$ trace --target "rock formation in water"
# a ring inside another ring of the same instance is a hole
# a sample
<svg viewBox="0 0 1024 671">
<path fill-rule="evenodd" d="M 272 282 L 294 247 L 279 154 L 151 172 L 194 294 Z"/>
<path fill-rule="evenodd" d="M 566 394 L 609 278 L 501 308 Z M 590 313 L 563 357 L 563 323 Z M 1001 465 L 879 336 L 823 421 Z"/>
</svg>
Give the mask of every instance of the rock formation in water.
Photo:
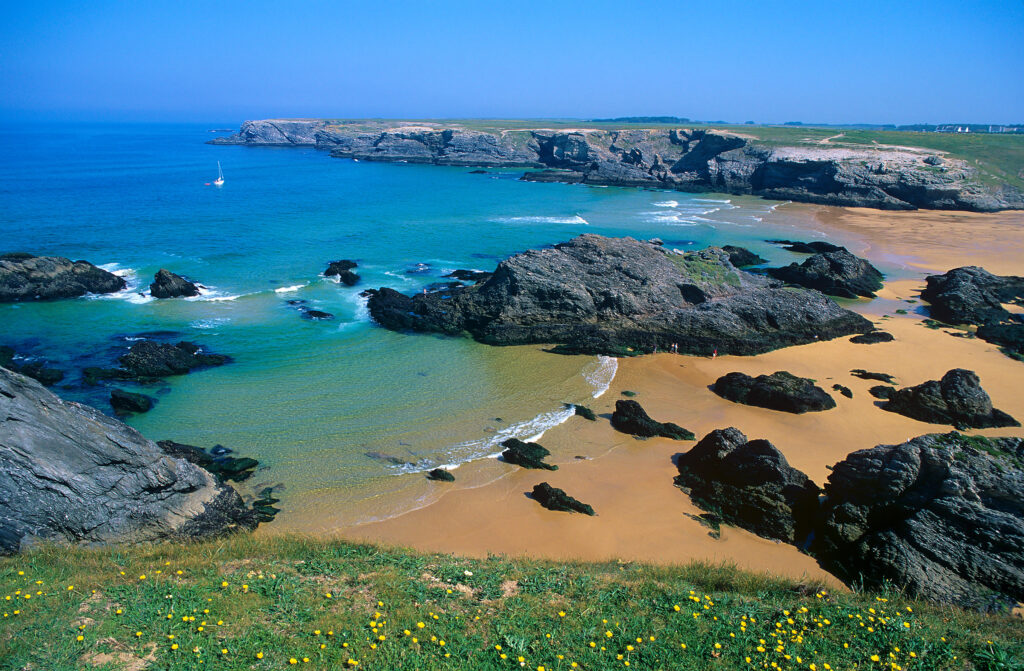
<svg viewBox="0 0 1024 671">
<path fill-rule="evenodd" d="M 766 440 L 749 440 L 738 430 L 732 427 L 711 432 L 689 451 L 679 457 L 677 463 L 679 473 L 674 483 L 689 495 L 697 506 L 717 514 L 726 522 L 753 532 L 761 536 L 792 543 L 800 541 L 810 530 L 817 511 L 819 488 L 803 473 L 791 467 L 779 450 Z"/>
<path fill-rule="evenodd" d="M 761 375 L 755 378 L 739 372 L 732 372 L 719 378 L 712 387 L 712 391 L 723 398 L 738 403 L 798 414 L 828 410 L 836 407 L 835 401 L 826 391 L 815 385 L 813 380 L 792 375 L 786 371 L 779 371 L 769 375 Z"/>
<path fill-rule="evenodd" d="M 548 249 L 526 251 L 501 262 L 491 278 L 476 285 L 444 292 L 407 296 L 389 288 L 367 291 L 369 311 L 376 322 L 392 330 L 434 332 L 471 336 L 481 342 L 498 345 L 541 343 L 560 343 L 559 352 L 623 355 L 669 350 L 676 343 L 680 352 L 699 354 L 750 354 L 872 330 L 868 320 L 840 307 L 817 291 L 778 287 L 773 280 L 735 269 L 725 252 L 716 248 L 682 253 L 630 238 L 610 238 L 587 234 Z"/>
<path fill-rule="evenodd" d="M 48 367 L 44 362 L 36 360 L 26 361 L 21 357 L 16 361 L 17 353 L 12 347 L 0 345 L 0 366 L 34 379 L 47 386 L 51 386 L 61 381 L 65 376 L 64 372 L 58 369 Z"/>
<path fill-rule="evenodd" d="M 143 379 L 152 379 L 189 373 L 192 369 L 217 366 L 230 362 L 230 358 L 224 355 L 206 353 L 199 345 L 189 342 L 180 342 L 176 344 L 162 343 L 150 340 L 143 340 L 132 344 L 128 353 L 118 359 L 122 368 L 133 377 Z"/>
<path fill-rule="evenodd" d="M 549 464 L 543 461 L 550 453 L 545 447 L 533 442 L 525 442 L 515 438 L 511 438 L 500 443 L 505 449 L 501 454 L 502 459 L 508 463 L 531 469 L 557 470 L 558 466 Z"/>
<path fill-rule="evenodd" d="M 40 541 L 85 544 L 196 539 L 256 527 L 256 518 L 233 489 L 218 482 L 212 474 L 183 459 L 172 457 L 133 429 L 89 407 L 62 400 L 31 379 L 0 368 L 0 552 L 15 553 Z"/>
<path fill-rule="evenodd" d="M 152 409 L 154 402 L 152 398 L 143 394 L 117 389 L 111 389 L 110 403 L 116 415 L 120 416 L 137 413 L 145 413 Z"/>
<path fill-rule="evenodd" d="M 117 292 L 127 287 L 125 280 L 86 261 L 72 261 L 63 257 L 42 257 L 24 253 L 9 253 L 0 255 L 0 302 L 10 302 L 60 299 L 77 297 L 90 293 L 99 294 Z"/>
<path fill-rule="evenodd" d="M 954 369 L 947 372 L 939 381 L 931 380 L 915 386 L 893 391 L 883 409 L 925 422 L 951 425 L 957 428 L 982 428 L 1020 426 L 1019 422 L 1004 412 L 993 408 L 990 396 L 981 388 L 979 378 L 972 370 Z"/>
<path fill-rule="evenodd" d="M 165 269 L 161 269 L 155 274 L 154 281 L 150 286 L 150 292 L 153 297 L 158 299 L 181 297 L 191 297 L 201 295 L 198 286 L 194 283 L 180 276 Z"/>
<path fill-rule="evenodd" d="M 325 278 L 334 276 L 338 277 L 339 281 L 347 286 L 354 286 L 359 282 L 360 278 L 358 274 L 351 271 L 359 265 L 355 261 L 347 260 L 331 261 L 324 273 Z"/>
<path fill-rule="evenodd" d="M 696 437 L 692 432 L 671 422 L 658 422 L 654 420 L 646 413 L 638 402 L 631 400 L 617 400 L 614 412 L 611 418 L 611 424 L 617 431 L 640 437 L 664 437 L 676 440 L 692 440 Z"/>
<path fill-rule="evenodd" d="M 890 585 L 906 590 L 909 596 L 981 609 L 1024 601 L 1024 443 L 1020 438 L 989 439 L 952 434 L 920 436 L 900 445 L 885 445 L 852 453 L 833 468 L 824 490 L 825 497 L 821 522 L 817 525 L 813 550 L 824 566 L 847 583 L 878 590 Z"/>
<path fill-rule="evenodd" d="M 706 129 L 516 129 L 488 131 L 472 129 L 455 123 L 300 120 L 269 119 L 244 122 L 238 134 L 211 140 L 212 144 L 315 146 L 339 157 L 370 161 L 396 161 L 456 166 L 545 168 L 525 175 L 525 179 L 603 185 L 640 186 L 687 191 L 758 195 L 769 198 L 841 206 L 859 206 L 886 209 L 946 209 L 984 211 L 1024 208 L 1024 193 L 1009 185 L 988 186 L 973 164 L 947 155 L 940 159 L 927 150 L 889 146 L 817 144 L 781 145 L 726 131 Z"/>
</svg>

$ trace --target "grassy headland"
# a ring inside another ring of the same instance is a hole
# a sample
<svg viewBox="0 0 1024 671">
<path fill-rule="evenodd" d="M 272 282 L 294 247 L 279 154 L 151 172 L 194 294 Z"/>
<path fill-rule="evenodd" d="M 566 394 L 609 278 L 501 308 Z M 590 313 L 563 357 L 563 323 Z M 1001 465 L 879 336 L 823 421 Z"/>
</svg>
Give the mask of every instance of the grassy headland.
<svg viewBox="0 0 1024 671">
<path fill-rule="evenodd" d="M 706 564 L 672 567 L 625 563 L 579 564 L 498 558 L 468 559 L 323 540 L 242 535 L 210 543 L 92 550 L 48 548 L 0 561 L 3 625 L 0 631 L 0 668 L 5 669 L 315 669 L 689 669 L 1015 669 L 1024 655 L 1024 622 L 1011 615 L 984 615 L 907 600 L 896 594 L 830 593 L 822 588 Z"/>
</svg>

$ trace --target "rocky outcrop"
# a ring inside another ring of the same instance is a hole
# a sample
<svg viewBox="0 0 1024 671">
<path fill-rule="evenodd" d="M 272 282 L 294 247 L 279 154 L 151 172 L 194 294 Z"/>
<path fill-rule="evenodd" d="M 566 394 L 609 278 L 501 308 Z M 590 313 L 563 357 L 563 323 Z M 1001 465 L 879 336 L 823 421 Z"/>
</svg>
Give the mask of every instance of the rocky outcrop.
<svg viewBox="0 0 1024 671">
<path fill-rule="evenodd" d="M 502 441 L 501 446 L 507 448 L 500 454 L 503 460 L 509 463 L 532 469 L 557 470 L 558 466 L 549 464 L 542 461 L 551 454 L 545 447 L 533 442 L 526 442 L 513 438 Z"/>
<path fill-rule="evenodd" d="M 572 408 L 575 415 L 582 417 L 587 420 L 592 421 L 596 421 L 597 417 L 593 410 L 585 406 L 577 404 L 566 404 L 566 406 Z"/>
<path fill-rule="evenodd" d="M 614 413 L 611 418 L 611 424 L 617 431 L 640 437 L 664 437 L 676 440 L 691 440 L 695 438 L 694 434 L 686 429 L 670 422 L 663 423 L 655 421 L 646 413 L 638 402 L 631 400 L 617 400 Z"/>
<path fill-rule="evenodd" d="M 143 340 L 135 343 L 130 347 L 129 352 L 119 359 L 122 369 L 132 377 L 142 379 L 153 379 L 185 374 L 195 369 L 222 365 L 229 362 L 231 358 L 224 355 L 205 353 L 199 345 L 189 342 L 180 342 L 176 344 L 162 343 L 150 340 Z"/>
<path fill-rule="evenodd" d="M 989 439 L 952 434 L 920 436 L 900 445 L 885 445 L 852 453 L 834 467 L 826 484 L 822 520 L 816 530 L 813 548 L 822 565 L 847 583 L 879 590 L 892 583 L 912 596 L 973 608 L 986 608 L 1024 600 L 1024 501 L 1019 494 L 1024 490 L 1024 442 L 1019 438 Z"/>
<path fill-rule="evenodd" d="M 441 468 L 436 468 L 431 470 L 427 474 L 427 479 L 435 481 L 451 482 L 455 481 L 455 477 L 449 470 Z"/>
<path fill-rule="evenodd" d="M 990 396 L 981 388 L 979 378 L 972 370 L 954 369 L 947 372 L 940 381 L 930 380 L 919 385 L 894 391 L 882 409 L 926 422 L 952 425 L 958 428 L 980 428 L 1020 426 L 1019 422 L 1004 412 L 993 408 Z"/>
<path fill-rule="evenodd" d="M 739 268 L 758 265 L 767 263 L 767 259 L 761 257 L 755 253 L 741 247 L 730 245 L 724 245 L 721 249 L 728 254 L 730 263 L 735 267 Z"/>
<path fill-rule="evenodd" d="M 125 280 L 86 261 L 72 261 L 63 257 L 42 257 L 24 253 L 0 254 L 0 302 L 10 302 L 59 299 L 78 297 L 89 293 L 100 294 L 118 292 L 126 287 Z"/>
<path fill-rule="evenodd" d="M 977 266 L 955 268 L 942 275 L 926 277 L 926 288 L 920 292 L 921 298 L 929 303 L 931 316 L 935 319 L 950 324 L 995 324 L 1011 320 L 1011 313 L 1004 308 L 1002 304 L 1014 303 L 1024 306 L 1024 277 L 994 275 Z"/>
<path fill-rule="evenodd" d="M 336 276 L 340 282 L 348 286 L 353 286 L 359 282 L 360 278 L 357 274 L 351 271 L 358 266 L 355 261 L 347 260 L 331 261 L 324 273 L 324 277 L 331 277 Z"/>
<path fill-rule="evenodd" d="M 739 372 L 732 372 L 718 379 L 712 387 L 713 392 L 726 399 L 738 403 L 798 414 L 809 412 L 823 411 L 836 407 L 834 399 L 825 391 L 814 384 L 814 380 L 795 376 L 785 371 L 779 371 L 769 375 L 761 375 L 755 378 Z"/>
<path fill-rule="evenodd" d="M 1019 360 L 1024 360 L 1024 318 L 1007 310 L 1002 304 L 1015 304 L 1024 307 L 1024 277 L 994 275 L 975 265 L 953 269 L 945 274 L 926 278 L 926 287 L 921 293 L 922 299 L 929 302 L 931 315 L 934 319 L 951 324 L 970 324 L 978 326 L 977 337 L 997 345 L 1007 354 Z"/>
<path fill-rule="evenodd" d="M 457 166 L 545 168 L 524 177 L 532 181 L 556 181 L 602 185 L 638 186 L 687 191 L 761 195 L 768 198 L 842 206 L 860 206 L 887 209 L 949 209 L 989 211 L 1024 207 L 1024 194 L 1009 185 L 987 186 L 972 163 L 947 156 L 940 159 L 928 150 L 883 146 L 819 144 L 779 146 L 725 131 L 702 129 L 518 129 L 483 131 L 456 124 L 390 121 L 278 120 L 246 121 L 237 135 L 211 140 L 212 144 L 285 145 L 317 146 L 337 157 L 376 161 L 396 161 Z"/>
<path fill-rule="evenodd" d="M 845 298 L 876 297 L 874 292 L 882 288 L 883 275 L 867 261 L 852 254 L 843 247 L 836 250 L 814 254 L 799 264 L 794 263 L 781 268 L 771 268 L 764 270 L 767 274 L 786 283 L 814 289 L 826 294 Z"/>
<path fill-rule="evenodd" d="M 150 292 L 153 297 L 159 298 L 191 297 L 201 295 L 198 286 L 194 283 L 180 276 L 165 269 L 161 269 L 155 274 L 154 281 L 150 286 Z"/>
<path fill-rule="evenodd" d="M 847 398 L 853 398 L 853 394 L 852 390 L 845 386 L 837 383 L 832 385 L 832 389 L 838 392 L 843 396 Z"/>
<path fill-rule="evenodd" d="M 139 393 L 129 392 L 119 389 L 111 389 L 110 403 L 116 415 L 121 416 L 136 413 L 145 413 L 152 409 L 154 401 L 151 397 Z"/>
<path fill-rule="evenodd" d="M 543 482 L 534 486 L 530 495 L 545 508 L 555 511 L 576 512 L 591 516 L 595 515 L 593 508 L 589 505 L 581 502 L 565 493 L 562 489 L 552 487 L 548 482 Z"/>
<path fill-rule="evenodd" d="M 677 343 L 680 352 L 699 354 L 755 354 L 790 345 L 807 343 L 871 330 L 870 321 L 842 308 L 818 292 L 777 287 L 772 280 L 735 269 L 724 251 L 714 248 L 682 254 L 635 239 L 584 235 L 549 249 L 527 251 L 501 262 L 490 280 L 454 291 L 407 296 L 389 288 L 367 291 L 369 311 L 376 322 L 392 330 L 469 334 L 478 341 L 495 345 L 545 343 L 561 344 L 557 351 L 594 354 L 629 355 L 667 349 Z"/>
<path fill-rule="evenodd" d="M 212 474 L 220 481 L 231 481 L 242 482 L 252 476 L 260 462 L 250 457 L 231 457 L 233 451 L 221 445 L 216 445 L 208 451 L 200 447 L 163 439 L 156 444 L 167 454 L 176 458 L 181 458 L 199 466 Z"/>
<path fill-rule="evenodd" d="M 16 359 L 17 353 L 12 347 L 0 345 L 0 366 L 34 379 L 47 386 L 51 386 L 61 381 L 65 376 L 64 372 L 58 369 L 48 367 L 44 362 L 35 360 Z"/>
<path fill-rule="evenodd" d="M 861 334 L 850 338 L 850 343 L 861 344 L 875 344 L 894 341 L 895 339 L 892 334 L 882 331 L 875 330 L 865 334 Z"/>
<path fill-rule="evenodd" d="M 210 473 L 184 460 L 168 456 L 157 445 L 129 427 L 86 406 L 61 400 L 35 381 L 0 368 L 0 551 L 12 554 L 42 541 L 86 544 L 195 539 L 256 527 L 256 518 L 233 489 L 218 482 Z"/>
<path fill-rule="evenodd" d="M 790 466 L 781 452 L 766 440 L 749 441 L 738 429 L 730 428 L 712 431 L 690 450 L 677 459 L 679 473 L 674 483 L 688 494 L 698 507 L 715 513 L 728 523 L 748 530 L 761 536 L 792 543 L 800 541 L 809 533 L 817 510 L 819 489 L 806 475 Z"/>
</svg>

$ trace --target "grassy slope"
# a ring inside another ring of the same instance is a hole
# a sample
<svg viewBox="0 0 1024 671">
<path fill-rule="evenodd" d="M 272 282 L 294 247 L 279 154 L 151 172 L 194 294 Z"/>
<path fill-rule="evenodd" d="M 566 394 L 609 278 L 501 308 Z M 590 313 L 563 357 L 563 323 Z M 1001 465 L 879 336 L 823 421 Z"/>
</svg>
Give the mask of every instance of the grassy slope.
<svg viewBox="0 0 1024 671">
<path fill-rule="evenodd" d="M 153 669 L 330 669 L 352 667 L 375 669 L 757 669 L 939 669 L 1002 668 L 993 661 L 1024 656 L 1024 623 L 1009 616 L 985 616 L 908 601 L 896 595 L 826 594 L 817 585 L 801 585 L 715 566 L 655 567 L 629 563 L 563 564 L 497 558 L 474 560 L 326 541 L 244 535 L 217 542 L 89 551 L 48 549 L 0 561 L 3 624 L 0 628 L 0 669 L 118 668 L 145 658 Z"/>
<path fill-rule="evenodd" d="M 947 152 L 953 157 L 966 160 L 977 167 L 982 181 L 990 186 L 1005 183 L 1024 190 L 1024 135 L 996 134 L 958 134 L 927 132 L 889 131 L 856 129 L 846 130 L 837 127 L 724 125 L 682 124 L 688 128 L 714 128 L 751 136 L 765 144 L 806 146 L 843 133 L 843 136 L 830 141 L 829 146 L 886 145 L 914 147 Z M 433 119 L 419 121 L 457 126 L 471 130 L 498 132 L 505 130 L 587 128 L 611 130 L 650 128 L 678 128 L 681 124 L 637 124 L 558 119 L 533 119 L 511 120 L 487 119 Z M 371 120 L 331 120 L 342 125 L 371 129 L 377 122 Z"/>
</svg>

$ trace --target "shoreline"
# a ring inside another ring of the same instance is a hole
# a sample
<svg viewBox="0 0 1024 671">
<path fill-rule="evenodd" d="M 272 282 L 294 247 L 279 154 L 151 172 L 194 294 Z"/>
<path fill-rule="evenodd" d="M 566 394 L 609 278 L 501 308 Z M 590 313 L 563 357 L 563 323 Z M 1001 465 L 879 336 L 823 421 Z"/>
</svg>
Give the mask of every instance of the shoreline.
<svg viewBox="0 0 1024 671">
<path fill-rule="evenodd" d="M 794 547 L 762 539 L 742 530 L 723 526 L 721 540 L 710 539 L 706 528 L 684 515 L 701 513 L 671 482 L 676 470 L 671 457 L 696 443 L 656 439 L 642 441 L 613 431 L 606 418 L 624 389 L 637 392 L 636 400 L 658 421 L 673 421 L 695 432 L 698 440 L 713 429 L 736 426 L 750 438 L 767 438 L 785 454 L 791 465 L 807 473 L 817 484 L 824 484 L 830 466 L 855 450 L 899 442 L 918 435 L 949 432 L 953 427 L 927 424 L 878 409 L 867 390 L 876 383 L 852 377 L 848 371 L 854 367 L 895 374 L 900 388 L 937 378 L 951 368 L 964 367 L 977 371 L 995 406 L 1019 418 L 1024 417 L 1024 401 L 1014 400 L 1018 364 L 984 341 L 952 337 L 946 329 L 925 329 L 915 296 L 921 279 L 888 281 L 877 299 L 843 302 L 897 337 L 895 342 L 861 346 L 842 339 L 787 348 L 751 357 L 707 358 L 661 354 L 621 360 L 610 389 L 590 406 L 601 416 L 596 424 L 575 416 L 547 431 L 542 441 L 559 471 L 528 471 L 490 459 L 462 465 L 456 484 L 430 483 L 446 489 L 424 505 L 390 518 L 319 531 L 348 539 L 475 556 L 498 554 L 550 559 L 601 560 L 637 560 L 669 565 L 695 561 L 723 562 L 798 579 L 807 577 L 839 583 Z M 921 276 L 963 265 L 980 265 L 998 274 L 1021 274 L 1024 245 L 1024 214 L 906 213 L 789 204 L 775 216 L 786 218 L 803 237 L 819 232 L 876 262 L 901 258 Z M 753 375 L 783 370 L 813 378 L 837 399 L 838 408 L 822 413 L 795 415 L 730 403 L 705 390 L 718 376 L 737 370 Z M 595 508 L 596 518 L 549 511 L 525 496 L 534 484 L 545 480 Z M 971 430 L 972 434 L 1024 436 L 1024 429 Z M 830 390 L 834 382 L 853 389 L 854 399 L 847 399 Z M 275 534 L 273 527 L 259 533 Z"/>
</svg>

